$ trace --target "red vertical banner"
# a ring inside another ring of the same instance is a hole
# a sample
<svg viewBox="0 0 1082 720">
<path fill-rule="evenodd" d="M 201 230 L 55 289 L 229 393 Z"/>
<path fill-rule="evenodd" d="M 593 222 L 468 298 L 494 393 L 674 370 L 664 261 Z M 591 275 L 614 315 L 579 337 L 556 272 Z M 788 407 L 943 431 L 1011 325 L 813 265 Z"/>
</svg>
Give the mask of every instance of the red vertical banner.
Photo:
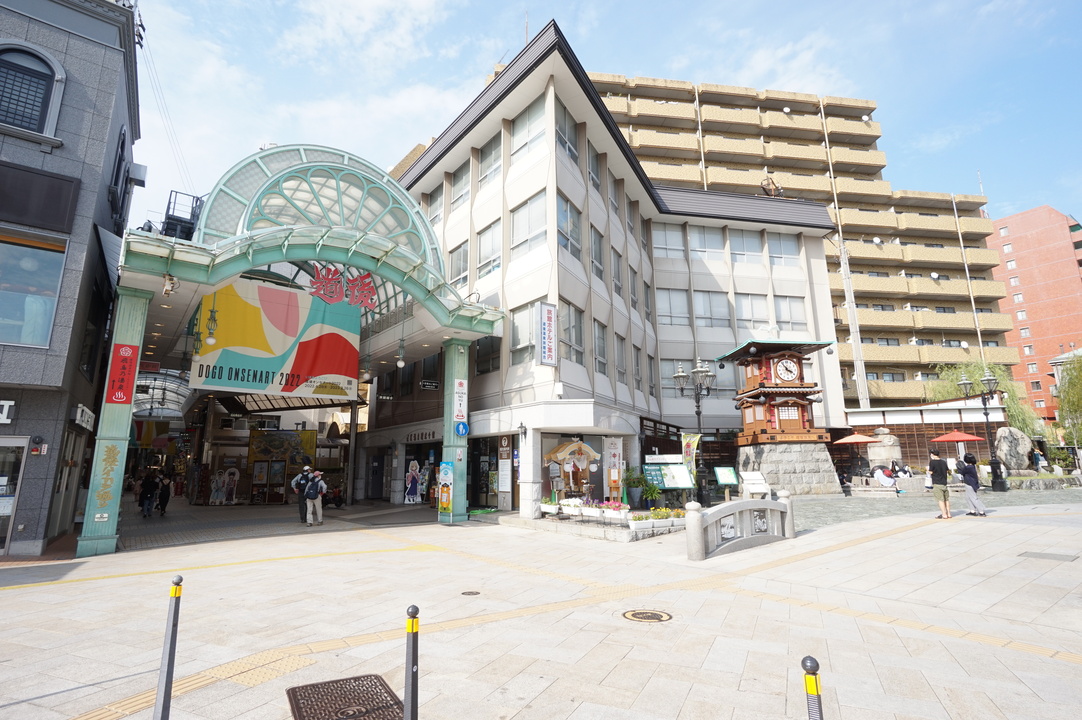
<svg viewBox="0 0 1082 720">
<path fill-rule="evenodd" d="M 133 401 L 136 378 L 138 373 L 139 360 L 138 355 L 139 345 L 114 344 L 110 366 L 105 403 L 129 404 Z"/>
</svg>

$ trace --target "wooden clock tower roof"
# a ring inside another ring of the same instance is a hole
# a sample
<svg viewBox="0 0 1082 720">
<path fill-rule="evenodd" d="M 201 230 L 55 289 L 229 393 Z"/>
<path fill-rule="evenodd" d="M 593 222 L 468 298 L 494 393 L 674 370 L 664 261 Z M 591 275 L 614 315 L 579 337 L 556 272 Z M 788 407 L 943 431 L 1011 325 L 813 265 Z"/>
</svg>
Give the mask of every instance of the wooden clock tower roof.
<svg viewBox="0 0 1082 720">
<path fill-rule="evenodd" d="M 805 356 L 820 349 L 832 345 L 834 341 L 794 341 L 771 339 L 764 340 L 749 340 L 725 354 L 716 358 L 716 362 L 738 362 L 742 360 L 789 352 L 795 353 Z"/>
</svg>

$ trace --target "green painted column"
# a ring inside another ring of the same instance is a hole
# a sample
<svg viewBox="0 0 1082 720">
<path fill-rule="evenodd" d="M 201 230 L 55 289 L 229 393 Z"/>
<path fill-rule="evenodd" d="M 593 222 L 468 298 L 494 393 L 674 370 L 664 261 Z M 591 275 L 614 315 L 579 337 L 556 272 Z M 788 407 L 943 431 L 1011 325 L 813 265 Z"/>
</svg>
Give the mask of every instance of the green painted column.
<svg viewBox="0 0 1082 720">
<path fill-rule="evenodd" d="M 119 508 L 123 493 L 123 478 L 129 441 L 133 402 L 149 301 L 153 296 L 152 292 L 119 287 L 108 372 L 97 428 L 91 479 L 82 532 L 78 539 L 76 557 L 84 557 L 112 553 L 116 551 Z"/>
<path fill-rule="evenodd" d="M 451 339 L 444 342 L 444 418 L 442 462 L 453 462 L 452 512 L 439 512 L 439 523 L 463 522 L 468 520 L 466 463 L 468 456 L 468 436 L 458 436 L 456 428 L 459 422 L 468 422 L 469 340 Z"/>
</svg>

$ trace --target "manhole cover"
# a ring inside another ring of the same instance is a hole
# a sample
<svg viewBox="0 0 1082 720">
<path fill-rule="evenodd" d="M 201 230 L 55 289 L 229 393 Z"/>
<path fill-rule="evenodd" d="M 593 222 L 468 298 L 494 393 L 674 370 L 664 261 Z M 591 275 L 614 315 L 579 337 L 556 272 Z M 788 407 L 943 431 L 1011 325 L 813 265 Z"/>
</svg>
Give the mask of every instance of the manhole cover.
<svg viewBox="0 0 1082 720">
<path fill-rule="evenodd" d="M 466 591 L 461 593 L 462 595 L 467 596 L 475 596 L 480 594 L 480 592 L 478 591 Z"/>
<path fill-rule="evenodd" d="M 655 623 L 668 621 L 672 619 L 671 615 L 662 611 L 648 610 L 632 610 L 624 613 L 623 617 L 629 620 L 640 622 Z"/>
</svg>

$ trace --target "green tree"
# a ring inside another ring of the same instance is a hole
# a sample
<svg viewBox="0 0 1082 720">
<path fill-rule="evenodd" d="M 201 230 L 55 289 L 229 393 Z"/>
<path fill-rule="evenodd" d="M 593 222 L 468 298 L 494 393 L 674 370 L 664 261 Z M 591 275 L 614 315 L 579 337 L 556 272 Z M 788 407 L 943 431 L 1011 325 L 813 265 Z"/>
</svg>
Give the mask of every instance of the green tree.
<svg viewBox="0 0 1082 720">
<path fill-rule="evenodd" d="M 1060 367 L 1060 374 L 1057 391 L 1058 409 L 1059 418 L 1064 431 L 1064 442 L 1068 445 L 1078 446 L 1082 436 L 1082 356 L 1076 356 Z"/>
<path fill-rule="evenodd" d="M 936 401 L 955 399 L 961 397 L 961 390 L 958 384 L 964 371 L 967 378 L 973 382 L 973 394 L 984 389 L 980 379 L 985 375 L 986 367 L 999 381 L 998 390 L 1004 393 L 1006 413 L 1009 425 L 1031 436 L 1043 434 L 1043 424 L 1037 414 L 1024 400 L 1026 394 L 1022 385 L 1013 381 L 1010 371 L 1007 367 L 998 365 L 985 365 L 978 360 L 962 364 L 942 365 L 937 366 L 936 371 L 939 375 L 939 380 L 930 383 L 929 392 L 929 399 Z"/>
</svg>

